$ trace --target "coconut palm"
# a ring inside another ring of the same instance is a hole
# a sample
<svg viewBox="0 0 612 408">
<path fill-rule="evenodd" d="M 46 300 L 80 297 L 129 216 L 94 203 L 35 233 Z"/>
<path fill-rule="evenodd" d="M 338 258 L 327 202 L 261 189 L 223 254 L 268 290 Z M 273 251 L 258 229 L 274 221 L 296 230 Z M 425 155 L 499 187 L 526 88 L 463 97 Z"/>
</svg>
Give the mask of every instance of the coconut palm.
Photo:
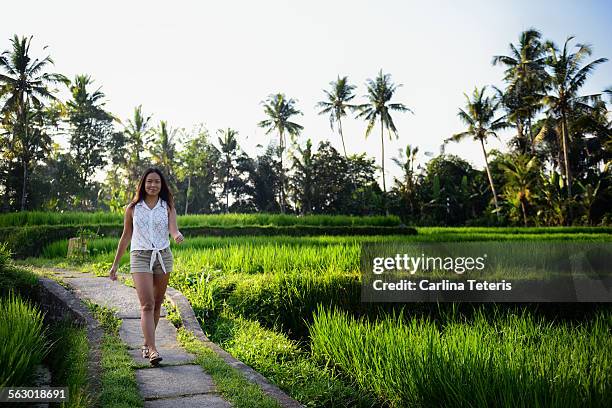
<svg viewBox="0 0 612 408">
<path fill-rule="evenodd" d="M 480 142 L 484 157 L 486 170 L 493 197 L 496 212 L 499 217 L 499 206 L 496 192 L 489 166 L 487 152 L 484 145 L 486 140 L 489 136 L 497 137 L 496 131 L 509 126 L 505 121 L 505 117 L 494 119 L 495 114 L 499 106 L 499 102 L 494 99 L 485 95 L 486 86 L 481 89 L 475 88 L 472 95 L 472 99 L 465 93 L 467 103 L 465 109 L 459 109 L 458 115 L 464 123 L 468 125 L 468 129 L 463 132 L 455 134 L 445 141 L 459 142 L 468 137 Z"/>
<path fill-rule="evenodd" d="M 23 168 L 21 207 L 22 211 L 26 209 L 27 195 L 28 171 L 30 165 L 33 160 L 33 150 L 39 150 L 41 141 L 31 129 L 31 125 L 28 121 L 32 111 L 41 111 L 47 101 L 56 100 L 51 86 L 60 83 L 68 83 L 67 78 L 60 74 L 44 72 L 53 62 L 50 56 L 40 59 L 32 59 L 29 54 L 32 36 L 28 38 L 15 36 L 11 40 L 12 50 L 3 52 L 0 56 L 0 70 L 5 72 L 0 74 L 0 94 L 6 99 L 0 110 L 0 115 L 15 118 L 12 127 L 13 145 L 20 145 L 19 155 Z"/>
<path fill-rule="evenodd" d="M 546 73 L 544 69 L 545 51 L 541 41 L 541 34 L 538 30 L 531 28 L 521 33 L 518 45 L 510 44 L 510 55 L 506 56 L 502 55 L 494 56 L 491 64 L 496 65 L 501 64 L 506 67 L 504 80 L 509 84 L 501 100 L 508 111 L 508 119 L 516 124 L 517 128 L 519 141 L 526 138 L 524 127 L 526 125 L 532 152 L 534 148 L 531 122 L 534 115 L 540 108 L 540 98 L 538 94 L 545 92 L 546 80 Z"/>
<path fill-rule="evenodd" d="M 220 152 L 223 160 L 221 164 L 224 172 L 223 195 L 225 196 L 226 206 L 226 213 L 229 213 L 229 182 L 234 169 L 234 164 L 237 159 L 237 153 L 238 145 L 236 137 L 238 133 L 237 131 L 229 128 L 223 130 L 219 130 L 220 137 L 218 137 L 218 141 L 220 148 Z"/>
<path fill-rule="evenodd" d="M 342 128 L 342 118 L 346 116 L 346 109 L 356 110 L 356 105 L 348 104 L 355 96 L 352 91 L 357 87 L 349 84 L 347 75 L 341 78 L 338 76 L 337 80 L 330 82 L 331 87 L 331 91 L 323 90 L 328 100 L 318 102 L 317 107 L 322 108 L 318 115 L 329 114 L 330 126 L 333 131 L 335 122 L 338 122 L 338 131 L 340 135 L 343 147 L 345 158 L 348 158 L 345 145 Z"/>
<path fill-rule="evenodd" d="M 594 108 L 588 103 L 599 100 L 600 94 L 582 96 L 578 95 L 581 87 L 585 84 L 586 80 L 598 65 L 606 61 L 606 58 L 599 58 L 584 65 L 584 60 L 593 53 L 590 46 L 582 44 L 576 44 L 577 51 L 571 52 L 569 44 L 575 37 L 568 37 L 561 50 L 552 42 L 547 42 L 545 45 L 549 52 L 546 62 L 551 71 L 549 80 L 551 85 L 550 92 L 543 97 L 543 101 L 548 108 L 548 115 L 558 120 L 561 126 L 561 145 L 563 153 L 565 180 L 567 186 L 568 200 L 572 200 L 572 175 L 569 163 L 569 142 L 571 138 L 568 125 L 568 118 L 574 112 L 579 110 L 591 112 Z M 569 221 L 571 223 L 571 213 Z"/>
<path fill-rule="evenodd" d="M 178 130 L 170 128 L 167 123 L 168 122 L 161 120 L 159 126 L 155 131 L 155 138 L 150 150 L 154 164 L 161 168 L 165 174 L 170 185 L 175 192 L 176 190 L 176 180 L 174 170 L 176 147 L 175 143 Z"/>
<path fill-rule="evenodd" d="M 266 136 L 277 130 L 279 137 L 280 177 L 280 205 L 281 213 L 284 213 L 285 196 L 284 191 L 284 180 L 283 155 L 286 145 L 285 134 L 288 133 L 292 140 L 299 135 L 303 128 L 303 126 L 291 121 L 291 117 L 303 114 L 295 106 L 296 100 L 290 98 L 286 98 L 283 93 L 271 94 L 266 100 L 261 102 L 264 106 L 264 111 L 268 118 L 259 122 L 257 126 L 266 129 Z"/>
<path fill-rule="evenodd" d="M 80 182 L 85 187 L 96 168 L 104 165 L 109 139 L 112 133 L 112 122 L 114 117 L 104 109 L 104 103 L 105 94 L 98 89 L 91 92 L 89 88 L 94 82 L 89 75 L 77 75 L 69 88 L 73 98 L 66 103 L 70 131 L 70 147 L 78 164 Z"/>
<path fill-rule="evenodd" d="M 395 85 L 391 80 L 391 74 L 384 74 L 381 69 L 375 80 L 369 79 L 366 82 L 368 103 L 356 106 L 359 111 L 357 118 L 362 118 L 368 122 L 365 135 L 368 138 L 378 119 L 380 120 L 381 138 L 381 147 L 382 151 L 381 158 L 382 168 L 383 186 L 385 205 L 385 211 L 388 216 L 388 210 L 386 206 L 385 156 L 384 149 L 384 130 L 387 129 L 389 137 L 392 141 L 392 135 L 399 138 L 395 124 L 391 115 L 391 111 L 408 112 L 414 113 L 402 103 L 392 103 L 390 102 L 397 88 L 402 86 L 401 84 Z"/>
<path fill-rule="evenodd" d="M 152 116 L 145 116 L 142 112 L 142 104 L 134 108 L 133 117 L 127 121 L 124 132 L 126 134 L 131 152 L 128 163 L 128 173 L 131 180 L 136 180 L 142 170 L 142 166 L 140 154 L 142 147 L 151 135 L 152 130 L 149 126 L 149 122 Z"/>
</svg>

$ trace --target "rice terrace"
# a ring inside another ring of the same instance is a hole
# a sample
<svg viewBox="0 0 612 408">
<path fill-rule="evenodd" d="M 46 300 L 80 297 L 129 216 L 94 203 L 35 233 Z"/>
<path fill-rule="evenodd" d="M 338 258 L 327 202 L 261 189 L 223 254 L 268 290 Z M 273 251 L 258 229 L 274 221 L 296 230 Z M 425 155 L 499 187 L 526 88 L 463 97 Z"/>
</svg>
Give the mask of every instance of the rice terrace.
<svg viewBox="0 0 612 408">
<path fill-rule="evenodd" d="M 477 407 L 612 407 L 612 68 L 608 3 L 471 5 L 383 2 L 385 6 L 344 2 L 298 4 L 274 1 L 261 3 L 160 5 L 155 2 L 113 2 L 92 14 L 65 4 L 37 4 L 31 21 L 18 26 L 1 15 L 0 64 L 0 405 L 50 407 L 364 407 L 380 408 Z M 550 15 L 552 5 L 560 15 L 575 16 L 573 28 Z M 27 15 L 25 5 L 7 4 L 9 15 Z M 113 30 L 92 26 L 116 20 Z"/>
</svg>

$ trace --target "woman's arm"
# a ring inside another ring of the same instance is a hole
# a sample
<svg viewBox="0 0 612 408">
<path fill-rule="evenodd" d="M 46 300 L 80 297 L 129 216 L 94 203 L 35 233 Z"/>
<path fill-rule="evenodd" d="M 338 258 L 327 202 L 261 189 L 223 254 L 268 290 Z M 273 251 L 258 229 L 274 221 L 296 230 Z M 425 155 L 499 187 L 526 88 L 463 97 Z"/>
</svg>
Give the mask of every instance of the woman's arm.
<svg viewBox="0 0 612 408">
<path fill-rule="evenodd" d="M 170 234 L 177 244 L 182 242 L 184 239 L 183 235 L 179 232 L 177 221 L 177 216 L 175 207 L 172 207 L 172 209 L 168 208 L 168 220 L 169 226 L 168 224 Z"/>
<path fill-rule="evenodd" d="M 126 209 L 124 219 L 124 226 L 123 230 L 118 246 L 115 258 L 110 271 L 109 276 L 112 280 L 116 280 L 116 273 L 121 257 L 122 257 L 131 241 L 133 229 L 133 208 L 129 206 Z"/>
</svg>

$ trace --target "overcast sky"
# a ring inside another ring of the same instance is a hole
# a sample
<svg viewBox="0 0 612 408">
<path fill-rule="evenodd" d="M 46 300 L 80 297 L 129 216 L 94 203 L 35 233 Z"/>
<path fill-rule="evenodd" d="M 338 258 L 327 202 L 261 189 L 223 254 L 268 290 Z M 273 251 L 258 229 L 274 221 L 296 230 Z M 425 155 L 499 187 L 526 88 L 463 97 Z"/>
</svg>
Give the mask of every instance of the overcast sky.
<svg viewBox="0 0 612 408">
<path fill-rule="evenodd" d="M 403 103 L 415 112 L 394 114 L 400 140 L 385 143 L 387 173 L 391 176 L 400 174 L 390 159 L 408 143 L 437 154 L 444 139 L 465 128 L 456 115 L 465 102 L 463 94 L 483 85 L 501 85 L 502 68 L 491 66 L 492 55 L 509 53 L 508 44 L 517 42 L 520 31 L 534 27 L 561 46 L 567 35 L 575 35 L 577 41 L 593 44 L 593 58 L 612 57 L 612 2 L 608 1 L 330 1 L 117 1 L 93 2 L 59 1 L 13 1 L 3 4 L 0 19 L 0 50 L 8 49 L 11 35 L 34 35 L 32 52 L 38 55 L 49 53 L 55 61 L 55 70 L 73 78 L 75 74 L 89 73 L 107 97 L 106 109 L 124 120 L 130 117 L 135 106 L 141 104 L 145 113 L 152 114 L 155 121 L 167 120 L 172 127 L 187 127 L 203 122 L 213 135 L 218 128 L 231 127 L 239 131 L 239 142 L 250 155 L 258 154 L 257 144 L 267 145 L 269 138 L 256 124 L 264 118 L 261 101 L 272 93 L 281 92 L 296 100 L 304 115 L 295 120 L 305 127 L 300 140 L 312 139 L 315 145 L 327 138 L 341 152 L 340 138 L 330 130 L 328 118 L 318 115 L 314 105 L 324 97 L 322 90 L 339 75 L 347 75 L 350 82 L 358 86 L 356 102 L 363 102 L 366 78 L 374 78 L 380 69 L 392 75 L 393 82 L 401 84 L 394 101 Z M 380 134 L 374 131 L 366 141 L 364 121 L 348 118 L 343 123 L 348 153 L 366 152 L 380 164 Z M 612 61 L 599 66 L 584 88 L 584 93 L 597 93 L 612 84 Z M 467 141 L 447 146 L 446 152 L 460 155 L 479 168 L 484 164 L 478 144 Z M 503 147 L 510 136 L 506 132 L 500 142 L 490 142 L 488 148 Z"/>
</svg>

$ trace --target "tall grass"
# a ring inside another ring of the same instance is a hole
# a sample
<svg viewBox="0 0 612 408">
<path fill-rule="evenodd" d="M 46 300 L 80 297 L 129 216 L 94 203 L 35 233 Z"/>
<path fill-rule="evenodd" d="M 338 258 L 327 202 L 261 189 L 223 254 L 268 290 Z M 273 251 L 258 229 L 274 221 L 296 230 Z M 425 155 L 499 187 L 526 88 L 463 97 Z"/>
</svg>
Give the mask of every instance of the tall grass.
<svg viewBox="0 0 612 408">
<path fill-rule="evenodd" d="M 350 383 L 345 383 L 327 367 L 318 365 L 310 357 L 308 353 L 301 349 L 297 343 L 289 339 L 281 333 L 262 327 L 258 322 L 232 316 L 224 315 L 221 319 L 217 320 L 211 340 L 219 344 L 227 351 L 237 358 L 255 369 L 290 394 L 294 398 L 303 403 L 308 407 L 323 407 L 370 408 L 379 406 L 371 394 L 361 392 Z"/>
<path fill-rule="evenodd" d="M 448 242 L 485 241 L 567 241 L 608 242 L 612 241 L 612 234 L 604 233 L 574 233 L 506 234 L 497 232 L 489 233 L 482 232 L 476 233 L 460 233 L 432 232 L 427 234 L 417 235 L 359 236 L 282 236 L 233 236 L 229 237 L 209 236 L 188 236 L 181 246 L 172 245 L 173 251 L 181 252 L 187 250 L 221 249 L 233 246 L 250 246 L 254 248 L 276 246 L 277 248 L 284 247 L 294 247 L 298 253 L 304 248 L 316 248 L 320 250 L 331 245 L 360 246 L 364 243 Z M 100 238 L 88 242 L 89 252 L 97 262 L 113 256 L 118 244 L 118 238 Z M 50 243 L 43 248 L 41 254 L 42 258 L 65 258 L 67 253 L 68 241 L 65 239 Z"/>
<path fill-rule="evenodd" d="M 341 378 L 358 383 L 364 395 L 375 394 L 381 401 L 392 406 L 602 406 L 610 397 L 612 357 L 612 313 L 602 314 L 597 319 L 582 323 L 553 323 L 526 312 L 522 315 L 477 316 L 469 321 L 459 316 L 448 317 L 442 322 L 421 318 L 389 317 L 374 323 L 354 318 L 357 308 L 347 307 L 345 312 L 329 310 L 347 299 L 357 300 L 359 260 L 364 242 L 404 243 L 410 242 L 495 241 L 516 240 L 610 242 L 612 234 L 585 231 L 563 232 L 532 231 L 526 234 L 506 233 L 499 230 L 450 230 L 428 231 L 418 236 L 320 237 L 188 237 L 182 246 L 173 246 L 176 261 L 170 284 L 184 292 L 198 314 L 209 327 L 211 338 L 223 344 L 227 350 L 262 372 L 303 401 L 318 400 L 320 405 L 332 404 L 336 388 L 324 390 L 330 374 L 320 372 L 315 363 L 304 356 L 297 343 L 287 346 L 270 328 L 297 333 L 322 303 L 311 329 L 312 350 L 317 359 L 338 369 Z M 98 239 L 90 247 L 93 262 L 107 271 L 119 239 Z M 50 257 L 65 257 L 66 241 L 45 247 L 45 254 Z M 283 344 L 288 354 L 274 351 Z"/>
<path fill-rule="evenodd" d="M 224 309 L 241 316 L 258 321 L 268 328 L 276 327 L 296 338 L 303 338 L 307 334 L 305 322 L 310 319 L 318 304 L 332 305 L 358 313 L 368 308 L 360 304 L 360 263 L 364 242 L 384 243 L 389 251 L 404 249 L 407 242 L 418 242 L 420 237 L 393 236 L 347 237 L 259 237 L 206 237 L 188 238 L 183 245 L 173 247 L 174 257 L 174 270 L 170 278 L 170 284 L 185 293 L 204 319 L 213 319 Z M 107 274 L 117 246 L 117 239 L 100 239 L 91 242 L 92 263 L 87 267 L 102 275 Z M 66 252 L 66 242 L 49 245 L 43 252 L 48 257 L 64 257 Z M 512 267 L 517 278 L 533 277 L 535 273 L 528 268 Z M 129 269 L 129 258 L 125 255 L 119 270 Z M 509 273 L 508 265 L 494 275 L 504 277 Z M 423 235 L 425 243 L 435 239 L 436 235 Z M 501 255 L 506 256 L 507 248 L 499 244 Z M 540 244 L 539 240 L 528 244 L 536 247 Z M 512 235 L 512 239 L 525 238 Z M 532 253 L 520 255 L 533 257 Z M 559 238 L 558 233 L 550 238 Z"/>
<path fill-rule="evenodd" d="M 208 226 L 212 227 L 235 226 L 397 226 L 401 224 L 398 216 L 356 216 L 334 215 L 310 215 L 304 216 L 258 213 L 256 214 L 209 214 L 178 216 L 178 223 L 182 226 Z M 115 224 L 121 225 L 123 220 L 123 214 L 106 212 L 49 212 L 34 211 L 30 212 L 23 212 L 0 214 L 0 227 L 31 225 L 82 225 Z"/>
<path fill-rule="evenodd" d="M 5 227 L 31 225 L 84 225 L 107 224 L 121 224 L 123 219 L 123 215 L 109 212 L 63 212 L 24 211 L 20 212 L 0 214 L 0 227 Z"/>
<path fill-rule="evenodd" d="M 69 400 L 61 405 L 64 408 L 86 408 L 95 405 L 93 395 L 89 389 L 88 367 L 89 347 L 87 336 L 86 329 L 75 325 L 67 320 L 64 320 L 52 326 L 49 337 L 52 339 L 53 343 L 49 356 L 49 361 L 53 376 L 53 386 L 67 386 L 69 390 Z"/>
<path fill-rule="evenodd" d="M 43 325 L 43 315 L 40 310 L 11 292 L 7 297 L 0 297 L 0 387 L 28 385 L 35 366 L 42 362 L 49 349 L 49 344 L 46 338 L 46 330 Z"/>
<path fill-rule="evenodd" d="M 310 330 L 312 352 L 316 357 L 329 362 L 358 383 L 362 389 L 374 393 L 393 407 L 426 407 L 433 406 L 456 407 L 547 407 L 608 406 L 612 398 L 612 315 L 601 313 L 594 320 L 580 324 L 561 323 L 554 324 L 525 312 L 521 314 L 495 313 L 490 317 L 478 312 L 470 322 L 458 316 L 451 316 L 441 325 L 426 318 L 406 318 L 401 314 L 384 318 L 376 322 L 356 319 L 341 311 L 319 309 Z"/>
<path fill-rule="evenodd" d="M 593 227 L 585 226 L 567 227 L 563 226 L 561 227 L 417 227 L 418 234 L 489 234 L 493 233 L 500 234 L 574 234 L 578 233 L 585 234 L 603 233 L 612 234 L 612 227 Z"/>
</svg>

